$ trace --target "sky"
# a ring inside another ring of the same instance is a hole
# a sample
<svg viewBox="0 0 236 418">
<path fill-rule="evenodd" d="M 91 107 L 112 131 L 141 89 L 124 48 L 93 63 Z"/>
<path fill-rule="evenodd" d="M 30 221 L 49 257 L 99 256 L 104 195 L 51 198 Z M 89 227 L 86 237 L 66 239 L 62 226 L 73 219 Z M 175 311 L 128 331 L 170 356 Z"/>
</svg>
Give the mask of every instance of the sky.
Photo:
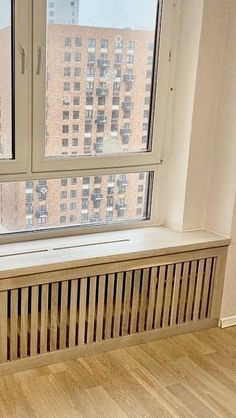
<svg viewBox="0 0 236 418">
<path fill-rule="evenodd" d="M 155 25 L 156 12 L 157 0 L 80 0 L 80 25 L 114 27 L 124 28 L 126 27 L 140 29 L 154 29 Z"/>
<path fill-rule="evenodd" d="M 79 24 L 85 26 L 96 26 L 109 27 L 141 29 L 148 29 L 153 30 L 155 26 L 157 0 L 80 0 L 80 15 Z M 8 26 L 10 22 L 10 0 L 0 0 L 0 28 Z M 68 4 L 68 0 L 53 0 L 56 3 Z"/>
</svg>

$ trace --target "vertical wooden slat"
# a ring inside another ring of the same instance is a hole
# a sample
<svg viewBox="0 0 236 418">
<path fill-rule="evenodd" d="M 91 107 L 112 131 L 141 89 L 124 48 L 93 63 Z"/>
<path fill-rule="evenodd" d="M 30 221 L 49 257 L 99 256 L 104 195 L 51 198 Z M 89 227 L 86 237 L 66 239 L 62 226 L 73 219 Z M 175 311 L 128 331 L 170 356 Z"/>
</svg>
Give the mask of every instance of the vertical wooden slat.
<svg viewBox="0 0 236 418">
<path fill-rule="evenodd" d="M 122 296 L 123 280 L 123 273 L 118 273 L 117 276 L 116 295 L 115 305 L 114 320 L 113 334 L 113 338 L 119 337 L 120 333 L 120 329 L 121 311 Z"/>
<path fill-rule="evenodd" d="M 184 318 L 186 303 L 186 298 L 188 285 L 189 275 L 189 267 L 190 263 L 189 262 L 185 262 L 184 265 L 182 278 L 182 282 L 180 294 L 179 308 L 178 317 L 178 324 L 182 324 L 184 322 Z"/>
<path fill-rule="evenodd" d="M 38 316 L 39 290 L 39 286 L 33 286 L 31 289 L 31 315 L 30 336 L 30 355 L 33 356 L 37 354 L 38 350 Z"/>
<path fill-rule="evenodd" d="M 203 288 L 201 305 L 200 312 L 200 319 L 202 319 L 206 318 L 206 314 L 207 308 L 208 298 L 210 282 L 211 273 L 212 265 L 212 258 L 208 258 L 206 262 L 204 278 Z"/>
<path fill-rule="evenodd" d="M 139 332 L 143 332 L 145 328 L 145 323 L 147 307 L 147 298 L 149 279 L 149 275 L 150 271 L 149 269 L 145 269 L 143 270 L 142 283 L 141 293 L 140 308 L 138 326 L 138 330 Z"/>
<path fill-rule="evenodd" d="M 147 324 L 147 330 L 149 330 L 153 329 L 154 308 L 155 306 L 156 289 L 157 281 L 157 267 L 153 267 L 151 270 L 151 280 L 150 284 L 149 301 L 148 305 Z"/>
<path fill-rule="evenodd" d="M 154 327 L 156 328 L 160 328 L 161 324 L 161 319 L 163 304 L 164 285 L 165 281 L 166 266 L 160 266 L 159 270 L 158 281 L 157 299 L 156 304 L 155 316 Z"/>
<path fill-rule="evenodd" d="M 72 280 L 71 285 L 70 304 L 70 308 L 69 327 L 69 347 L 74 347 L 76 344 L 76 327 L 77 311 L 77 307 L 78 287 L 78 280 Z"/>
<path fill-rule="evenodd" d="M 131 288 L 132 283 L 132 271 L 129 271 L 125 273 L 125 282 L 124 301 L 122 319 L 122 323 L 121 332 L 122 336 L 124 336 L 128 334 L 129 321 L 130 309 Z"/>
<path fill-rule="evenodd" d="M 61 298 L 60 317 L 60 326 L 59 330 L 60 334 L 59 341 L 59 349 L 65 349 L 67 341 L 66 342 L 67 326 L 67 318 L 68 298 L 68 281 L 64 281 L 63 283 L 62 281 L 61 292 Z"/>
<path fill-rule="evenodd" d="M 88 313 L 88 318 L 87 337 L 87 343 L 92 343 L 94 340 L 94 335 L 95 315 L 95 304 L 96 288 L 96 284 L 97 278 L 95 277 L 91 277 L 90 280 L 89 296 Z"/>
<path fill-rule="evenodd" d="M 7 361 L 7 291 L 1 291 L 0 294 L 0 363 L 3 363 Z"/>
<path fill-rule="evenodd" d="M 109 274 L 108 278 L 107 291 L 106 311 L 105 320 L 105 339 L 110 339 L 112 334 L 112 328 L 111 330 L 112 324 L 113 307 L 114 293 L 114 287 L 115 275 L 113 274 Z"/>
<path fill-rule="evenodd" d="M 210 318 L 219 318 L 220 314 L 222 300 L 223 288 L 225 274 L 226 262 L 228 247 L 224 247 L 219 250 L 218 248 L 218 251 L 217 260 L 214 272 L 214 276 L 211 297 L 210 296 L 210 301 L 209 314 Z"/>
<path fill-rule="evenodd" d="M 215 286 L 215 278 L 217 263 L 217 257 L 214 257 L 213 260 L 212 273 L 211 277 L 211 281 L 209 291 L 207 309 L 207 317 L 210 317 L 210 314 L 212 303 L 213 290 Z"/>
<path fill-rule="evenodd" d="M 78 333 L 78 344 L 84 344 L 85 342 L 85 334 L 86 314 L 86 308 L 87 288 L 88 280 L 87 278 L 83 278 L 81 279 L 80 280 L 80 289 L 79 302 L 79 306 Z"/>
<path fill-rule="evenodd" d="M 27 355 L 27 347 L 28 327 L 28 288 L 22 288 L 21 291 L 21 301 L 20 305 L 21 309 L 20 332 L 20 358 L 25 358 Z"/>
<path fill-rule="evenodd" d="M 48 322 L 48 296 L 49 288 L 48 284 L 44 284 L 41 289 L 42 293 L 41 294 L 41 316 L 40 337 L 40 354 L 46 353 L 47 351 L 47 342 Z"/>
<path fill-rule="evenodd" d="M 174 265 L 168 265 L 167 270 L 166 286 L 165 293 L 164 307 L 163 316 L 163 327 L 165 327 L 169 326 L 170 309 L 171 299 L 172 289 L 173 281 Z"/>
<path fill-rule="evenodd" d="M 180 282 L 182 266 L 182 263 L 177 263 L 179 264 L 176 264 L 174 279 L 173 293 L 172 297 L 171 306 L 170 322 L 170 326 L 176 325 L 177 317 L 177 313 L 179 298 Z"/>
<path fill-rule="evenodd" d="M 11 290 L 11 300 L 10 305 L 11 303 L 10 322 L 10 360 L 14 360 L 17 359 L 18 355 L 18 289 L 14 289 L 16 290 Z"/>
<path fill-rule="evenodd" d="M 130 333 L 133 334 L 137 332 L 137 328 L 138 322 L 137 324 L 138 314 L 139 294 L 140 284 L 141 274 L 141 270 L 136 270 L 134 274 L 134 282 L 132 296 L 132 301 L 131 316 L 130 329 Z"/>
<path fill-rule="evenodd" d="M 51 303 L 51 311 L 50 330 L 50 351 L 55 351 L 57 348 L 57 340 L 58 320 L 58 283 L 54 283 L 52 284 Z"/>
<path fill-rule="evenodd" d="M 196 280 L 197 262 L 198 261 L 192 261 L 191 264 L 190 280 L 189 285 L 189 289 L 187 302 L 186 317 L 186 322 L 187 322 L 191 321 L 192 317 L 192 313 L 193 305 L 194 295 Z"/>
<path fill-rule="evenodd" d="M 200 307 L 201 295 L 202 286 L 204 269 L 205 260 L 204 259 L 199 261 L 197 278 L 197 282 L 195 294 L 194 303 L 193 316 L 193 320 L 198 320 L 199 318 L 199 311 Z"/>
<path fill-rule="evenodd" d="M 101 275 L 103 276 L 99 276 L 98 291 L 98 299 L 96 325 L 96 341 L 99 342 L 102 340 L 103 336 L 103 326 L 104 314 L 105 294 L 105 287 L 106 275 Z"/>
</svg>

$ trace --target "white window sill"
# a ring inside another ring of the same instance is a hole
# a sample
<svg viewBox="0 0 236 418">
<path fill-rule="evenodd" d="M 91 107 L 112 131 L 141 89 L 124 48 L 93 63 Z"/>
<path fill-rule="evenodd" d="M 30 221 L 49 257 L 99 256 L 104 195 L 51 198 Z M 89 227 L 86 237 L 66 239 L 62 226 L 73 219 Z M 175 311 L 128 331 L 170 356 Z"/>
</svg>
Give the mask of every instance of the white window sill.
<svg viewBox="0 0 236 418">
<path fill-rule="evenodd" d="M 205 230 L 198 230 L 186 232 L 182 232 L 174 231 L 164 227 L 149 227 L 130 230 L 83 235 L 60 238 L 56 238 L 27 242 L 7 244 L 0 245 L 0 278 L 15 277 L 24 274 L 32 274 L 46 271 L 50 271 L 120 261 L 178 253 L 189 251 L 226 246 L 231 242 L 228 237 Z"/>
</svg>

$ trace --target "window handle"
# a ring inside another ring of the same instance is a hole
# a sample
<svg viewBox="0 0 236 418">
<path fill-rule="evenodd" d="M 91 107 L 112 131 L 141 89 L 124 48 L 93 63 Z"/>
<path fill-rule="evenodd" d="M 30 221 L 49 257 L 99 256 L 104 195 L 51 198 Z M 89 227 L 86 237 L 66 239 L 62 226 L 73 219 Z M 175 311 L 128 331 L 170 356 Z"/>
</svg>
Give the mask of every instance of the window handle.
<svg viewBox="0 0 236 418">
<path fill-rule="evenodd" d="M 37 75 L 40 75 L 42 66 L 43 52 L 44 49 L 43 46 L 39 46 L 37 49 Z"/>
<path fill-rule="evenodd" d="M 21 63 L 21 74 L 23 75 L 25 74 L 26 66 L 26 60 L 27 54 L 26 49 L 24 45 L 21 45 L 20 47 Z"/>
</svg>

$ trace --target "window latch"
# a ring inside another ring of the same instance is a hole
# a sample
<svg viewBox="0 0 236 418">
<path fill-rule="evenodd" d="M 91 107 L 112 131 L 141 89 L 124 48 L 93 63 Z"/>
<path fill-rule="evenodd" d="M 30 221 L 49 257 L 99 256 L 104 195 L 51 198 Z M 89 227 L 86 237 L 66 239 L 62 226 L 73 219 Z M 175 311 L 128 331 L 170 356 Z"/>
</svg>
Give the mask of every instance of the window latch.
<svg viewBox="0 0 236 418">
<path fill-rule="evenodd" d="M 20 47 L 21 63 L 21 74 L 23 75 L 25 74 L 26 64 L 26 59 L 27 53 L 24 45 L 21 45 Z"/>
<path fill-rule="evenodd" d="M 37 50 L 37 75 L 40 75 L 42 66 L 43 52 L 44 49 L 43 46 L 39 46 Z"/>
</svg>

